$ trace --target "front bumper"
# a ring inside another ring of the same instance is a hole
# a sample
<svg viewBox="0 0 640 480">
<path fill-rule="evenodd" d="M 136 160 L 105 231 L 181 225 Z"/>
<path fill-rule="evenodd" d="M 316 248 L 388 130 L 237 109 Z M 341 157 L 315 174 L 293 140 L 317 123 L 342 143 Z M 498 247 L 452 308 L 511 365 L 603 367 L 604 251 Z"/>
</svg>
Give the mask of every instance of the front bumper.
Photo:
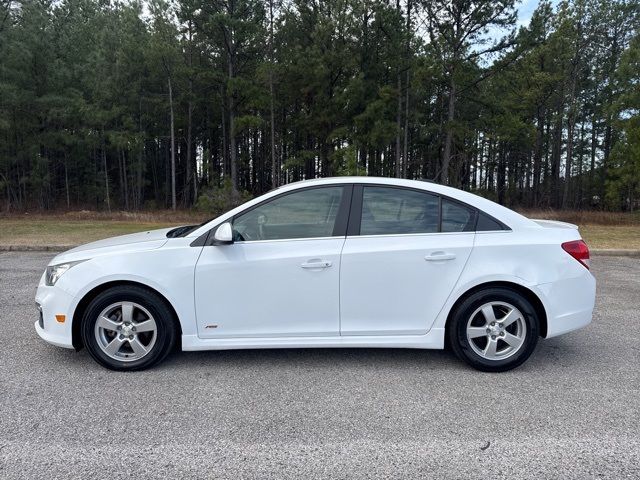
<svg viewBox="0 0 640 480">
<path fill-rule="evenodd" d="M 51 344 L 61 347 L 73 349 L 72 336 L 72 325 L 74 298 L 63 290 L 54 286 L 46 286 L 42 281 L 37 289 L 35 301 L 41 312 L 41 317 L 35 323 L 35 328 L 37 333 L 42 339 Z M 65 322 L 59 322 L 56 318 L 56 315 L 65 315 Z"/>
</svg>

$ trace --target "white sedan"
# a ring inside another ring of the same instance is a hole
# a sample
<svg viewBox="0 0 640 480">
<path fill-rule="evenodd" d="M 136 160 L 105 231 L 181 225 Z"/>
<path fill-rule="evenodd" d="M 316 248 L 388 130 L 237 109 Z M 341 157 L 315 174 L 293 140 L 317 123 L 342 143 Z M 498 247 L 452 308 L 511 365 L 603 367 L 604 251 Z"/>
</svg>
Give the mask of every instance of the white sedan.
<svg viewBox="0 0 640 480">
<path fill-rule="evenodd" d="M 201 225 L 158 230 L 112 238 L 78 247 L 54 257 L 42 277 L 35 296 L 40 315 L 34 326 L 42 339 L 57 346 L 79 349 L 85 347 L 98 363 L 115 370 L 140 370 L 158 363 L 177 347 L 187 351 L 258 348 L 371 347 L 443 349 L 446 342 L 458 356 L 472 366 L 483 371 L 504 371 L 522 364 L 532 353 L 540 337 L 549 338 L 589 325 L 594 307 L 595 280 L 589 269 L 589 251 L 574 225 L 550 221 L 533 221 L 498 204 L 466 192 L 427 182 L 380 178 L 346 177 L 299 182 L 276 189 Z"/>
</svg>

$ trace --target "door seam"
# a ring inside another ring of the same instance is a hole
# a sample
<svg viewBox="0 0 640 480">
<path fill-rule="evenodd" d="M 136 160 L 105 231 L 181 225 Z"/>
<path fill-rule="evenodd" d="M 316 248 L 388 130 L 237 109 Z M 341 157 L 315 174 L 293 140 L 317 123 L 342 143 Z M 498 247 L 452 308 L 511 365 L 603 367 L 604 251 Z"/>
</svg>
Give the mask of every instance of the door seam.
<svg viewBox="0 0 640 480">
<path fill-rule="evenodd" d="M 342 326 L 341 293 L 342 295 L 341 288 L 341 267 L 344 248 L 346 244 L 347 240 L 346 235 L 342 246 L 340 252 L 338 266 L 338 301 L 339 321 L 339 325 L 338 335 L 342 337 Z"/>
</svg>

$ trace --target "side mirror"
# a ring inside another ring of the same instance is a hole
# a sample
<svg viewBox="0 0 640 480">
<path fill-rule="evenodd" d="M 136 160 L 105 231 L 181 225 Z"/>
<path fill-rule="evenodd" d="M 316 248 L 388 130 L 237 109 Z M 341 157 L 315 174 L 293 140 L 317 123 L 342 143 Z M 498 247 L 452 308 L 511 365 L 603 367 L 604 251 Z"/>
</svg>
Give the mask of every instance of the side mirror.
<svg viewBox="0 0 640 480">
<path fill-rule="evenodd" d="M 219 245 L 225 244 L 229 244 L 233 243 L 233 231 L 232 226 L 230 222 L 225 222 L 217 228 L 214 234 L 214 244 Z"/>
</svg>

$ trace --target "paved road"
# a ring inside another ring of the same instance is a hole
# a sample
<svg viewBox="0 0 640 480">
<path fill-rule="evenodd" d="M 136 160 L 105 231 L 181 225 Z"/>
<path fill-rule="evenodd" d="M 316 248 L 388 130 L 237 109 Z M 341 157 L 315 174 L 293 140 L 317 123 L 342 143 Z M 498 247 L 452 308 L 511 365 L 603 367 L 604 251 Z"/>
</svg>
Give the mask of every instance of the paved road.
<svg viewBox="0 0 640 480">
<path fill-rule="evenodd" d="M 2 253 L 0 261 L 0 478 L 275 478 L 617 478 L 640 477 L 640 259 L 599 257 L 592 263 L 599 281 L 596 321 L 585 330 L 540 343 L 532 358 L 521 369 L 503 374 L 485 374 L 471 370 L 446 352 L 389 350 L 303 350 L 179 353 L 152 371 L 129 374 L 110 372 L 94 364 L 85 352 L 76 353 L 46 345 L 34 334 L 34 286 L 51 255 L 35 253 Z"/>
</svg>

